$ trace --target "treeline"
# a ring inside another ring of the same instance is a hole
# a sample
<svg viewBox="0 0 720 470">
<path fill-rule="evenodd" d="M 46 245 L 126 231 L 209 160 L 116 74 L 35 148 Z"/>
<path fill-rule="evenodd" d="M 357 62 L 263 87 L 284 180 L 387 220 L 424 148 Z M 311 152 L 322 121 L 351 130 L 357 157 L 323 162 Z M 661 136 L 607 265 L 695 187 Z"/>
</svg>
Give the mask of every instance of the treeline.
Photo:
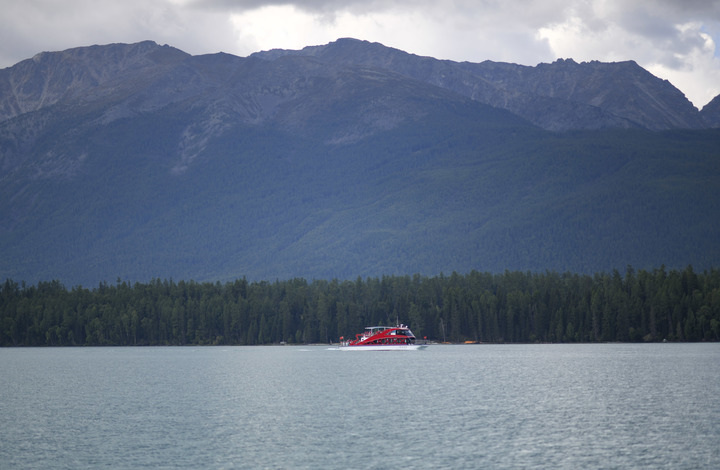
<svg viewBox="0 0 720 470">
<path fill-rule="evenodd" d="M 340 336 L 352 337 L 368 325 L 408 323 L 418 338 L 447 342 L 479 341 L 483 342 L 720 341 L 720 270 L 714 269 L 697 274 L 690 265 L 685 270 L 635 270 L 629 266 L 623 276 L 617 271 L 592 275 L 522 272 L 453 274 L 449 276 L 386 276 L 352 281 L 295 279 L 275 282 L 249 282 L 243 278 L 223 284 L 162 280 L 132 284 L 118 281 L 114 286 L 103 283 L 92 289 L 77 287 L 68 289 L 56 280 L 29 286 L 8 280 L 0 287 L 0 346 L 258 344 L 336 342 Z"/>
</svg>

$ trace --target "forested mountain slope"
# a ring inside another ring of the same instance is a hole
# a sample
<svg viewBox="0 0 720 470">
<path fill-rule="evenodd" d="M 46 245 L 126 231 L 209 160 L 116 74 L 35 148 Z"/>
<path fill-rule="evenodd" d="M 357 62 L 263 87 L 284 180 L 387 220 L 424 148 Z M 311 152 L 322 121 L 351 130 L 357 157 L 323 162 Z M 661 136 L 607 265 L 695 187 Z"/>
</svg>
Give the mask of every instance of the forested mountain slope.
<svg viewBox="0 0 720 470">
<path fill-rule="evenodd" d="M 654 132 L 649 124 L 613 127 L 608 123 L 570 132 L 551 132 L 532 123 L 533 119 L 479 101 L 477 97 L 372 62 L 373 50 L 366 50 L 354 61 L 280 52 L 244 58 L 223 54 L 191 56 L 168 46 L 147 43 L 99 46 L 42 54 L 0 72 L 0 277 L 29 281 L 57 279 L 68 285 L 94 285 L 104 280 L 192 279 L 196 280 L 320 278 L 351 279 L 388 274 L 521 270 L 595 272 L 632 265 L 641 268 L 694 266 L 698 269 L 718 265 L 720 230 L 720 130 L 693 128 L 690 117 L 675 129 Z M 637 116 L 653 114 L 640 105 Z M 570 76 L 578 64 L 564 64 Z"/>
</svg>

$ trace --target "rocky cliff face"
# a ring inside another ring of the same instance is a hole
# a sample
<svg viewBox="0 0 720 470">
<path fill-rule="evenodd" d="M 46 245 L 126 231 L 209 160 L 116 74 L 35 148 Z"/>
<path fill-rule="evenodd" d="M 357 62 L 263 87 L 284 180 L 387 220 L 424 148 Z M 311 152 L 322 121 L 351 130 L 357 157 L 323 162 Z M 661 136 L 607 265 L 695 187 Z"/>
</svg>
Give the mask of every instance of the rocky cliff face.
<svg viewBox="0 0 720 470">
<path fill-rule="evenodd" d="M 129 93 L 134 93 L 146 83 L 185 59 L 190 55 L 169 46 L 159 46 L 153 42 L 148 41 L 130 45 L 120 44 L 76 48 L 54 53 L 40 53 L 9 68 L 0 70 L 0 121 L 60 103 L 77 99 L 81 101 L 97 100 L 96 91 L 102 89 L 105 95 L 110 96 L 123 90 Z"/>
<path fill-rule="evenodd" d="M 701 128 L 706 125 L 697 110 L 680 91 L 667 81 L 659 79 L 633 62 L 609 63 L 592 62 L 579 64 L 570 59 L 532 67 L 486 61 L 482 63 L 460 63 L 416 56 L 375 43 L 350 39 L 342 39 L 328 45 L 307 47 L 299 51 L 283 51 L 279 50 L 257 53 L 256 56 L 270 60 L 288 54 L 313 57 L 326 63 L 363 65 L 388 70 L 441 87 L 490 105 L 508 110 L 545 129 L 553 130 L 613 128 L 644 128 L 652 130 L 663 130 L 677 128 Z"/>
</svg>

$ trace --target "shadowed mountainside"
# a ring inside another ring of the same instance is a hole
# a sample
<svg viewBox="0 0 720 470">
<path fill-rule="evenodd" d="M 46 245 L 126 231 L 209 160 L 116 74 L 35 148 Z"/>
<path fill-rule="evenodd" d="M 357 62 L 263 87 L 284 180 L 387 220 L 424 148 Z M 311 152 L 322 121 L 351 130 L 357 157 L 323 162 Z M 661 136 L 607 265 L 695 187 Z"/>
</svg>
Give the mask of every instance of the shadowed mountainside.
<svg viewBox="0 0 720 470">
<path fill-rule="evenodd" d="M 562 86 L 550 94 L 553 79 L 533 80 L 523 91 L 511 88 L 509 77 L 542 71 L 508 64 L 456 64 L 411 55 L 361 41 L 344 40 L 300 53 L 273 51 L 244 58 L 223 54 L 196 56 L 150 42 L 96 46 L 42 54 L 0 72 L 0 276 L 33 282 L 44 278 L 92 285 L 102 280 L 166 278 L 212 280 L 246 276 L 252 279 L 352 277 L 390 274 L 520 270 L 599 271 L 632 265 L 639 268 L 717 265 L 720 258 L 720 205 L 715 197 L 720 179 L 720 131 L 704 129 L 679 107 L 674 115 L 653 112 L 646 93 L 658 93 L 654 106 L 665 111 L 680 92 L 632 64 L 576 64 L 565 61 L 545 66 L 555 75 L 566 75 Z M 638 95 L 635 109 L 617 97 L 606 97 L 604 108 L 583 104 L 593 93 L 582 87 L 592 77 L 600 89 L 602 70 L 615 75 L 614 66 L 629 70 L 638 77 L 628 89 Z M 446 75 L 481 77 L 475 94 L 432 82 L 444 66 Z M 556 124 L 539 126 L 531 113 L 512 110 L 527 101 L 556 105 L 540 112 L 558 117 Z M 507 93 L 492 95 L 502 81 Z M 575 128 L 571 133 L 545 130 Z M 545 90 L 533 96 L 530 86 Z M 407 72 L 425 68 L 426 75 Z"/>
</svg>

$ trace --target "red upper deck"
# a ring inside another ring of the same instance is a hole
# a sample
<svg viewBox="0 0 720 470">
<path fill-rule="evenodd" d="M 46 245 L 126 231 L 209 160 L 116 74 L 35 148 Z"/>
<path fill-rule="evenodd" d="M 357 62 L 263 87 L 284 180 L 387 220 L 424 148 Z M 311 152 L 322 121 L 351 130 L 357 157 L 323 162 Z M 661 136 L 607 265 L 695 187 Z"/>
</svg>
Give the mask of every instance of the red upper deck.
<svg viewBox="0 0 720 470">
<path fill-rule="evenodd" d="M 401 325 L 394 327 L 377 326 L 373 327 L 367 327 L 363 333 L 356 335 L 356 339 L 348 342 L 348 345 L 371 345 L 394 344 L 414 344 L 416 338 L 407 326 Z"/>
</svg>

